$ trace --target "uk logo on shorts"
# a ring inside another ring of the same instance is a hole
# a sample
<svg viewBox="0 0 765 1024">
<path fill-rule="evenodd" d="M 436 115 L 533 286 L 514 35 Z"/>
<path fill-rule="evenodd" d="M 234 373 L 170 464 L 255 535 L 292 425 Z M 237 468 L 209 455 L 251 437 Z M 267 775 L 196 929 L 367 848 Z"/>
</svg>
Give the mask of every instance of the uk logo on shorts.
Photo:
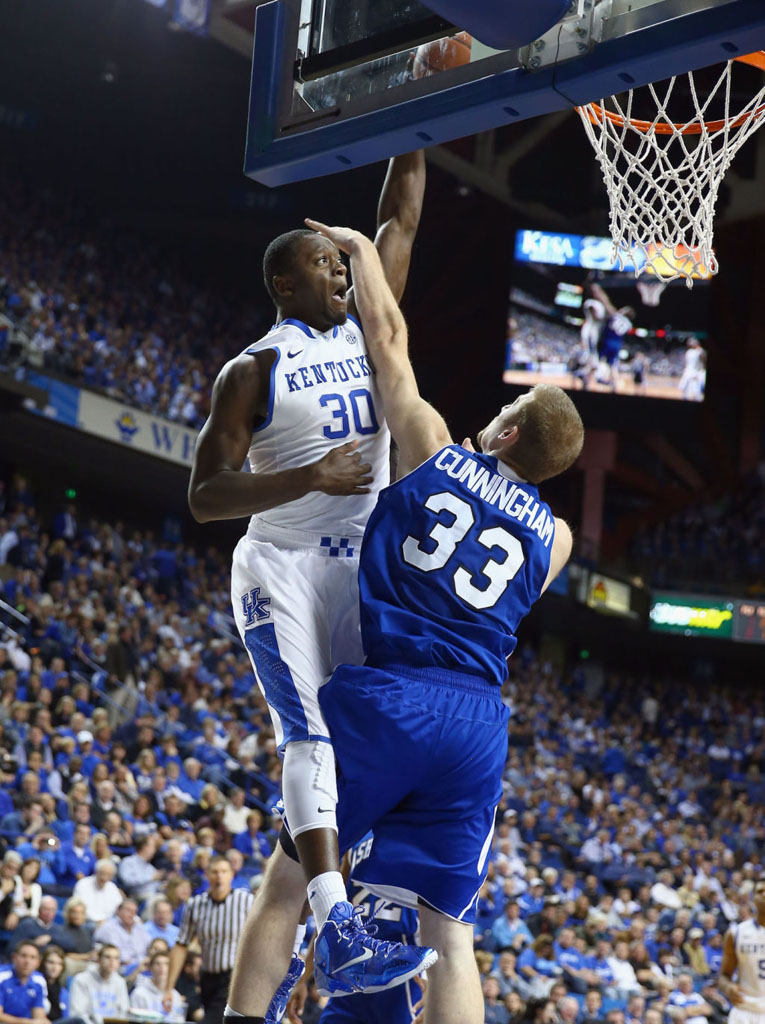
<svg viewBox="0 0 765 1024">
<path fill-rule="evenodd" d="M 256 587 L 241 596 L 242 609 L 246 618 L 245 627 L 250 627 L 257 621 L 262 621 L 270 618 L 271 614 L 266 606 L 270 605 L 270 598 L 260 596 L 260 587 Z"/>
</svg>

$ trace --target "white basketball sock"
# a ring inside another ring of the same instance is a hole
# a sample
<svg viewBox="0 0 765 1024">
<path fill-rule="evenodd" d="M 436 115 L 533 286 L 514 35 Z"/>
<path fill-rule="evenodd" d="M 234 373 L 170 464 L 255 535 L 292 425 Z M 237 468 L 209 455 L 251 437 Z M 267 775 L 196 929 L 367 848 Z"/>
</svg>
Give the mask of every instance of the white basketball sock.
<svg viewBox="0 0 765 1024">
<path fill-rule="evenodd" d="M 223 1016 L 225 1017 L 238 1018 L 246 1016 L 246 1015 L 234 1010 L 226 1003 Z"/>
<path fill-rule="evenodd" d="M 299 956 L 306 932 L 306 924 L 300 924 L 297 926 L 295 942 L 293 948 L 293 953 Z"/>
<path fill-rule="evenodd" d="M 321 929 L 325 923 L 333 906 L 339 902 L 345 902 L 347 898 L 346 890 L 341 873 L 338 871 L 324 872 L 312 879 L 307 888 L 308 897 L 312 912 L 316 921 L 317 930 Z"/>
</svg>

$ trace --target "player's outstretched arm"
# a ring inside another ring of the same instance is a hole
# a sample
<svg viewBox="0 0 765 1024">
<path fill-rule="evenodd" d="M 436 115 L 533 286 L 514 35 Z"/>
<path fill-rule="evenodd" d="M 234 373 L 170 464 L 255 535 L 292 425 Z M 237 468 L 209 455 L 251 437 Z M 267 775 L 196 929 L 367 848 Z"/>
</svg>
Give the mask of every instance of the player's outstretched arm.
<svg viewBox="0 0 765 1024">
<path fill-rule="evenodd" d="M 351 266 L 356 292 L 356 299 L 387 422 L 400 451 L 399 476 L 405 475 L 451 441 L 448 429 L 441 415 L 421 398 L 409 359 L 407 330 L 402 314 L 386 281 L 379 256 L 372 242 L 361 233 L 346 228 L 332 227 L 307 219 L 308 226 L 324 234 L 351 257 Z"/>
<path fill-rule="evenodd" d="M 356 450 L 357 442 L 348 443 L 333 449 L 317 461 L 308 465 L 273 473 L 250 474 L 241 472 L 251 442 L 253 426 L 257 418 L 268 376 L 262 373 L 258 358 L 245 354 L 228 361 L 214 383 L 210 416 L 201 431 L 195 448 L 188 494 L 189 507 L 195 519 L 199 522 L 245 517 L 297 499 L 312 491 L 321 491 L 333 495 L 368 494 L 371 466 L 362 462 Z"/>
<path fill-rule="evenodd" d="M 741 1003 L 743 997 L 739 985 L 734 982 L 733 978 L 738 968 L 738 962 L 735 943 L 735 937 L 733 931 L 729 930 L 724 937 L 723 954 L 720 967 L 718 986 L 723 995 L 735 1006 Z"/>
<path fill-rule="evenodd" d="M 375 243 L 386 279 L 397 302 L 401 299 L 407 280 L 412 249 L 422 210 L 426 176 L 424 151 L 420 150 L 392 158 L 389 164 L 378 207 Z"/>
</svg>

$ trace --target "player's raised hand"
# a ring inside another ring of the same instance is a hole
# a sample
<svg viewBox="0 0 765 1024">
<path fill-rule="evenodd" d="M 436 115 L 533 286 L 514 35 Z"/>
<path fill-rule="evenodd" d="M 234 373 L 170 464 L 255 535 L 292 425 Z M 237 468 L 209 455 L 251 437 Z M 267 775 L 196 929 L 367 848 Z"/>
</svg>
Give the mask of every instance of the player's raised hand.
<svg viewBox="0 0 765 1024">
<path fill-rule="evenodd" d="M 331 241 L 343 252 L 350 254 L 357 250 L 359 246 L 371 241 L 360 232 L 347 227 L 337 226 L 329 226 L 309 218 L 305 218 L 305 224 L 310 228 L 325 236 Z"/>
<path fill-rule="evenodd" d="M 311 466 L 313 489 L 332 495 L 348 495 L 369 493 L 369 486 L 373 481 L 370 464 L 361 462 L 361 456 L 356 450 L 359 442 L 355 440 L 333 449 Z"/>
</svg>

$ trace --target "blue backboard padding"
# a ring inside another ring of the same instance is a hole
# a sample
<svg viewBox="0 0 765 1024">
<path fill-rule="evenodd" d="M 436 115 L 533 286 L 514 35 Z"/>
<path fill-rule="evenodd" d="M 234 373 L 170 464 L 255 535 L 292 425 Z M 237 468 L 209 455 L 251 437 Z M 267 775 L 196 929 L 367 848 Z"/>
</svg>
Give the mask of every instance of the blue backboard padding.
<svg viewBox="0 0 765 1024">
<path fill-rule="evenodd" d="M 506 0 L 472 0 L 467 6 L 464 0 L 427 0 L 427 6 L 436 13 L 469 33 L 482 43 L 499 50 L 516 49 L 533 42 L 555 25 L 564 17 L 569 7 L 569 0 L 513 0 L 511 7 Z"/>
<path fill-rule="evenodd" d="M 512 67 L 470 82 L 393 103 L 398 90 L 391 90 L 389 106 L 280 137 L 276 127 L 279 98 L 274 84 L 285 69 L 286 24 L 279 13 L 281 0 L 259 7 L 254 47 L 253 86 L 244 173 L 269 187 L 322 176 L 427 146 L 470 135 L 495 127 L 595 100 L 623 90 L 626 85 L 639 85 L 765 48 L 765 0 L 734 0 L 694 14 L 692 34 L 687 18 L 677 18 L 601 44 L 580 58 L 533 72 Z M 268 46 L 276 64 L 270 78 L 260 63 L 268 58 Z M 263 127 L 274 126 L 270 139 Z M 261 76 L 268 85 L 261 93 Z"/>
</svg>

